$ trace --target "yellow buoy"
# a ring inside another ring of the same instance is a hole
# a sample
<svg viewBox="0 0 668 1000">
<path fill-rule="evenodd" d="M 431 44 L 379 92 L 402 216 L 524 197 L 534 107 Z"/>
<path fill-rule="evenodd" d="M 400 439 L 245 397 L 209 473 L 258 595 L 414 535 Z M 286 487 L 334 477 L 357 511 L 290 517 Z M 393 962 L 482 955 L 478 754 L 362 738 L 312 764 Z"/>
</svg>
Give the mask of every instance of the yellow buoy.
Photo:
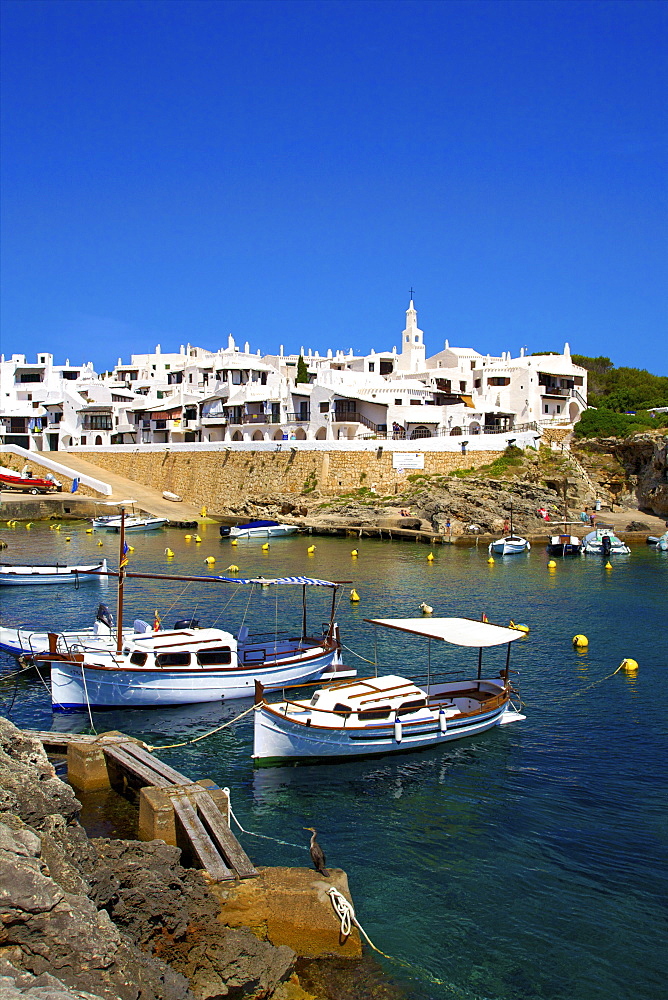
<svg viewBox="0 0 668 1000">
<path fill-rule="evenodd" d="M 611 570 L 612 568 L 611 562 L 607 561 L 604 567 L 607 570 Z"/>
<path fill-rule="evenodd" d="M 352 589 L 350 593 L 350 601 L 353 602 L 359 602 L 360 598 L 356 590 Z"/>
<path fill-rule="evenodd" d="M 131 554 L 132 553 L 135 551 L 135 547 L 131 545 L 128 545 L 128 550 Z"/>
<path fill-rule="evenodd" d="M 205 562 L 207 565 L 211 565 L 215 564 L 216 560 L 214 556 L 208 556 L 210 557 L 206 557 Z"/>
<path fill-rule="evenodd" d="M 526 624 L 516 623 L 512 620 L 509 621 L 509 627 L 525 633 L 529 633 L 530 629 Z"/>
<path fill-rule="evenodd" d="M 58 524 L 54 526 L 54 530 L 61 530 L 62 525 L 60 524 Z"/>
<path fill-rule="evenodd" d="M 184 536 L 186 541 L 190 541 L 192 539 L 192 535 L 188 533 Z"/>
<path fill-rule="evenodd" d="M 264 551 L 268 551 L 270 548 L 270 544 L 267 542 L 262 545 L 262 550 Z"/>
<path fill-rule="evenodd" d="M 358 551 L 357 549 L 353 549 L 351 552 L 351 556 L 353 557 L 357 557 L 358 555 Z"/>
<path fill-rule="evenodd" d="M 428 615 L 433 614 L 433 607 L 429 606 L 424 601 L 419 607 L 423 614 Z"/>
<path fill-rule="evenodd" d="M 620 665 L 621 668 L 625 670 L 625 672 L 630 673 L 634 672 L 638 670 L 638 665 L 637 661 L 631 658 L 625 658 Z"/>
<path fill-rule="evenodd" d="M 495 562 L 495 561 L 494 557 L 490 555 L 487 561 L 488 564 L 494 564 Z"/>
<path fill-rule="evenodd" d="M 588 646 L 588 641 L 587 637 L 581 634 L 573 636 L 572 642 L 574 647 L 579 648 L 584 648 Z"/>
<path fill-rule="evenodd" d="M 93 533 L 93 529 L 92 528 L 88 528 L 87 530 L 86 528 L 86 533 Z"/>
<path fill-rule="evenodd" d="M 434 561 L 435 556 L 434 558 L 433 552 L 430 552 L 427 557 L 427 561 L 431 562 Z"/>
<path fill-rule="evenodd" d="M 66 536 L 65 539 L 66 542 L 70 542 L 71 541 L 71 537 L 70 536 Z"/>
<path fill-rule="evenodd" d="M 313 544 L 307 548 L 307 552 L 310 554 L 312 554 L 315 552 L 316 548 L 317 547 Z"/>
<path fill-rule="evenodd" d="M 29 522 L 25 525 L 26 529 L 31 529 L 32 525 L 32 522 Z"/>
<path fill-rule="evenodd" d="M 232 539 L 230 543 L 233 546 L 237 546 L 238 544 L 238 540 L 236 539 Z"/>
<path fill-rule="evenodd" d="M 101 540 L 97 543 L 99 547 L 103 546 L 103 541 Z"/>
<path fill-rule="evenodd" d="M 547 565 L 549 569 L 555 569 L 557 564 L 555 560 L 549 560 Z"/>
<path fill-rule="evenodd" d="M 206 517 L 207 515 L 207 508 L 206 506 L 202 506 L 200 513 L 201 518 L 202 517 Z"/>
<path fill-rule="evenodd" d="M 174 557 L 174 553 L 172 549 L 168 547 L 164 550 L 166 556 L 169 558 Z"/>
<path fill-rule="evenodd" d="M 199 544 L 200 543 L 203 541 L 199 535 L 195 535 L 194 537 L 194 541 Z"/>
<path fill-rule="evenodd" d="M 227 571 L 235 573 L 239 571 L 239 566 L 235 564 L 231 564 L 231 565 L 227 567 Z"/>
</svg>

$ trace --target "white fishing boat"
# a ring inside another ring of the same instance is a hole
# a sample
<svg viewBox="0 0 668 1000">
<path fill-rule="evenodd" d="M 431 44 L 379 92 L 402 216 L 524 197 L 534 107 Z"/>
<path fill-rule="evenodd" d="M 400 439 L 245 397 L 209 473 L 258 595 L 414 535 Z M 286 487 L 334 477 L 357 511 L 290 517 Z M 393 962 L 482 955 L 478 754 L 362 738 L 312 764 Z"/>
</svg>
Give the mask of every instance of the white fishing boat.
<svg viewBox="0 0 668 1000">
<path fill-rule="evenodd" d="M 133 515 L 125 518 L 125 532 L 135 532 L 151 530 L 162 528 L 169 523 L 169 519 L 149 516 Z M 121 519 L 120 515 L 106 515 L 92 519 L 93 528 L 97 530 L 103 530 L 118 533 L 121 531 Z"/>
<path fill-rule="evenodd" d="M 258 767 L 300 762 L 315 763 L 358 756 L 375 756 L 422 749 L 480 733 L 495 726 L 525 719 L 511 699 L 515 693 L 509 679 L 510 645 L 524 634 L 514 629 L 463 618 L 443 618 L 433 619 L 413 618 L 408 619 L 366 619 L 370 624 L 453 645 L 478 649 L 477 677 L 458 681 L 432 682 L 429 668 L 426 685 L 421 686 L 403 676 L 394 674 L 334 683 L 318 689 L 311 697 L 301 700 L 268 701 L 260 684 L 256 687 L 253 760 Z M 482 676 L 482 649 L 503 645 L 507 647 L 505 666 L 497 675 Z"/>
<path fill-rule="evenodd" d="M 279 537 L 291 535 L 297 533 L 299 529 L 297 525 L 286 524 L 271 520 L 256 520 L 237 526 L 231 526 L 221 525 L 219 529 L 221 537 L 233 539 Z"/>
<path fill-rule="evenodd" d="M 106 574 L 107 568 L 107 563 L 105 559 L 95 564 L 74 565 L 48 564 L 18 565 L 0 564 L 0 586 L 17 585 L 72 584 L 79 585 L 85 582 L 98 581 L 102 578 L 100 574 Z"/>
<path fill-rule="evenodd" d="M 492 541 L 487 548 L 490 555 L 495 553 L 501 555 L 516 554 L 530 550 L 531 546 L 528 540 L 514 533 L 513 526 L 513 511 L 511 505 L 510 516 L 510 530 L 509 534 L 499 539 Z"/>
<path fill-rule="evenodd" d="M 623 542 L 616 536 L 611 528 L 599 527 L 588 533 L 583 539 L 581 549 L 582 554 L 592 554 L 608 557 L 612 555 L 626 554 L 630 554 L 630 547 Z"/>
<path fill-rule="evenodd" d="M 60 652 L 56 636 L 50 638 L 48 651 L 35 656 L 35 660 L 50 664 L 52 704 L 54 711 L 88 707 L 140 707 L 178 705 L 235 699 L 252 695 L 256 678 L 271 690 L 331 677 L 354 676 L 355 672 L 339 663 L 340 638 L 334 616 L 337 583 L 302 577 L 242 580 L 223 577 L 177 577 L 127 573 L 128 577 L 216 582 L 256 586 L 262 589 L 277 585 L 301 586 L 303 590 L 303 629 L 299 636 L 277 632 L 252 635 L 243 624 L 236 633 L 221 629 L 184 627 L 141 634 L 122 634 L 122 640 L 107 648 L 73 645 Z M 319 635 L 308 635 L 306 628 L 306 588 L 311 586 L 331 588 L 333 593 L 330 620 Z"/>
</svg>

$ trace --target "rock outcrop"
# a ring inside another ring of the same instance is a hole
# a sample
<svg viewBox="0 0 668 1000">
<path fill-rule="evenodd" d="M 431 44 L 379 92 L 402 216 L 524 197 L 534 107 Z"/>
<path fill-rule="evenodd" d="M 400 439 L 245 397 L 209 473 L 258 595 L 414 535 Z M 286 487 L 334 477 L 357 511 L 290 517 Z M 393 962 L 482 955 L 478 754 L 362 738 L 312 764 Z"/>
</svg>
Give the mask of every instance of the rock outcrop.
<svg viewBox="0 0 668 1000">
<path fill-rule="evenodd" d="M 668 436 L 664 434 L 643 433 L 624 438 L 599 438 L 579 442 L 576 451 L 588 471 L 597 482 L 601 494 L 619 502 L 627 501 L 641 510 L 659 517 L 668 518 Z"/>
<path fill-rule="evenodd" d="M 57 1000 L 70 996 L 118 1000 L 208 1000 L 213 997 L 268 998 L 290 976 L 295 960 L 294 950 L 258 939 L 248 928 L 226 928 L 219 918 L 220 902 L 203 873 L 180 867 L 180 851 L 159 841 L 148 843 L 88 839 L 78 820 L 80 805 L 71 788 L 58 779 L 38 740 L 27 737 L 6 720 L 0 718 L 0 953 L 5 964 L 0 966 L 1 996 L 32 995 Z"/>
</svg>

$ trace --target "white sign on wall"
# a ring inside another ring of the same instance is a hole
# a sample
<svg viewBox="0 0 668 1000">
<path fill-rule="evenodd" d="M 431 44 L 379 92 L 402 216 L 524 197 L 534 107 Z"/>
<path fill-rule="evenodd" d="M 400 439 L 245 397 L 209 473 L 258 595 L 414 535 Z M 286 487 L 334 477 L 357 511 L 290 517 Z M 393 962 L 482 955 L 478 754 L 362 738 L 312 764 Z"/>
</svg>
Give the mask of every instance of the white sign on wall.
<svg viewBox="0 0 668 1000">
<path fill-rule="evenodd" d="M 398 471 L 415 470 L 424 469 L 424 453 L 393 452 L 393 469 Z"/>
</svg>

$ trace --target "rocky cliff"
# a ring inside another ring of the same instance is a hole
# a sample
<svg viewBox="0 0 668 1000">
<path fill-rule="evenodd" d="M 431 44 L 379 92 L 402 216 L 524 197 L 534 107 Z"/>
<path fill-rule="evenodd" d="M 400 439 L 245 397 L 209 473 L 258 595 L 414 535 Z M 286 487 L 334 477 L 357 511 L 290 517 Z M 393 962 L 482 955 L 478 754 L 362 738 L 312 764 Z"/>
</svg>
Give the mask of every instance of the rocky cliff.
<svg viewBox="0 0 668 1000">
<path fill-rule="evenodd" d="M 668 435 L 656 433 L 642 433 L 622 439 L 616 438 L 592 439 L 578 443 L 575 453 L 597 484 L 601 493 L 617 501 L 635 504 L 640 510 L 668 519 Z"/>
<path fill-rule="evenodd" d="M 204 874 L 179 866 L 180 851 L 157 840 L 149 843 L 112 840 L 89 840 L 78 821 L 80 806 L 71 788 L 57 777 L 38 740 L 26 736 L 5 719 L 0 720 L 0 995 L 52 998 L 80 997 L 104 1000 L 211 1000 L 215 998 L 309 998 L 290 977 L 297 957 L 291 948 L 261 940 L 246 927 L 225 927 L 220 919 L 220 888 L 214 894 Z"/>
</svg>

